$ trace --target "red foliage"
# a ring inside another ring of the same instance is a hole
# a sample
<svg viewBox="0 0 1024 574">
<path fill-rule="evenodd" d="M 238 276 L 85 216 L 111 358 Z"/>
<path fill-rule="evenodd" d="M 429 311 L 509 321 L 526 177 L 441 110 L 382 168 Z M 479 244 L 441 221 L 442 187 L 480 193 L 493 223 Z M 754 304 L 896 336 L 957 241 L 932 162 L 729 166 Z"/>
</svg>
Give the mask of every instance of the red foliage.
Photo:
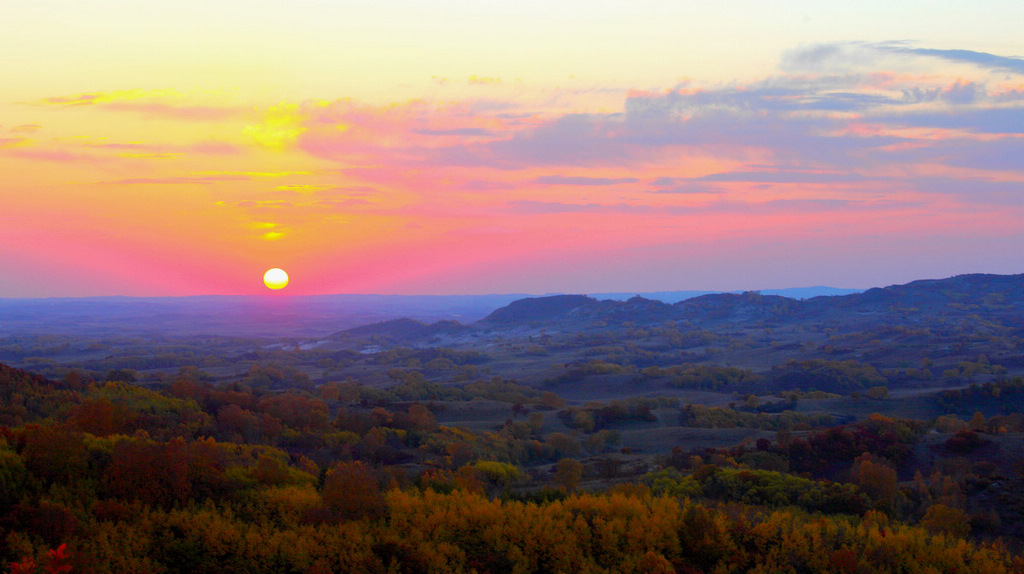
<svg viewBox="0 0 1024 574">
<path fill-rule="evenodd" d="M 850 549 L 845 547 L 834 552 L 831 557 L 831 561 L 832 565 L 839 574 L 856 574 L 859 561 L 857 553 Z"/>
<path fill-rule="evenodd" d="M 20 562 L 14 563 L 10 563 L 9 567 L 10 569 L 10 574 L 33 574 L 36 569 L 36 565 L 33 559 L 29 557 L 24 557 Z"/>
<path fill-rule="evenodd" d="M 55 549 L 49 550 L 47 563 L 42 571 L 46 574 L 66 574 L 72 571 L 72 567 L 69 563 L 71 558 L 68 552 L 66 544 L 61 544 Z M 32 557 L 25 557 L 20 561 L 9 565 L 9 574 L 35 574 L 39 571 L 37 565 Z"/>
<path fill-rule="evenodd" d="M 46 566 L 46 570 L 47 574 L 62 574 L 71 572 L 72 568 L 68 563 L 71 559 L 68 553 L 66 544 L 61 544 L 55 549 L 49 550 L 49 560 Z"/>
</svg>

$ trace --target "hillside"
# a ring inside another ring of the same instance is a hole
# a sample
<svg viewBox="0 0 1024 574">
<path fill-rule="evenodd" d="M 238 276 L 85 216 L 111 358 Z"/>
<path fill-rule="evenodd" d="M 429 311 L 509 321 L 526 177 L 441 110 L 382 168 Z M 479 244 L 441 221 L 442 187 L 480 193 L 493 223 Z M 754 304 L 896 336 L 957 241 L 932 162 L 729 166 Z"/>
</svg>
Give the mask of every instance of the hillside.
<svg viewBox="0 0 1024 574">
<path fill-rule="evenodd" d="M 808 572 L 870 572 L 928 564 L 934 571 L 1019 572 L 1024 541 L 1024 336 L 1022 276 L 970 275 L 803 300 L 756 293 L 705 294 L 672 304 L 640 297 L 616 301 L 574 294 L 516 299 L 474 321 L 395 319 L 332 331 L 332 336 L 85 335 L 8 333 L 0 336 L 0 561 L 59 565 L 62 543 L 75 571 L 314 571 L 537 572 L 555 568 L 650 572 L 779 571 L 777 556 L 801 560 Z M 662 532 L 642 544 L 613 536 L 601 524 L 617 524 L 615 532 Z M 556 560 L 530 540 L 559 545 L 569 562 Z M 548 539 L 539 523 L 571 527 L 570 534 Z"/>
</svg>

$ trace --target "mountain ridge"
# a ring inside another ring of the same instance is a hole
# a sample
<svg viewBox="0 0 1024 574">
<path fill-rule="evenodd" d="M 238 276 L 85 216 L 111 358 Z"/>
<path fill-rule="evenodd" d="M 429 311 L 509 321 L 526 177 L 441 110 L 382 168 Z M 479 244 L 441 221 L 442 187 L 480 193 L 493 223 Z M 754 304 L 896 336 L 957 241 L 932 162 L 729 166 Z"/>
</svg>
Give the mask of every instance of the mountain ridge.
<svg viewBox="0 0 1024 574">
<path fill-rule="evenodd" d="M 799 299 L 757 292 L 704 294 L 671 304 L 638 296 L 622 301 L 607 299 L 602 300 L 586 295 L 552 295 L 519 299 L 497 309 L 478 321 L 465 325 L 451 321 L 466 330 L 558 325 L 562 328 L 584 328 L 610 324 L 629 323 L 647 325 L 665 321 L 688 321 L 697 324 L 766 324 L 783 321 L 842 320 L 841 316 L 853 316 L 862 321 L 888 321 L 897 324 L 918 324 L 939 321 L 945 316 L 969 311 L 980 316 L 1007 315 L 1024 317 L 1024 275 L 964 274 L 942 279 L 926 279 L 842 295 L 828 295 Z M 418 322 L 413 331 L 428 331 L 432 334 L 454 332 L 451 324 L 429 329 L 429 324 Z M 364 331 L 350 329 L 343 331 L 354 335 Z"/>
</svg>

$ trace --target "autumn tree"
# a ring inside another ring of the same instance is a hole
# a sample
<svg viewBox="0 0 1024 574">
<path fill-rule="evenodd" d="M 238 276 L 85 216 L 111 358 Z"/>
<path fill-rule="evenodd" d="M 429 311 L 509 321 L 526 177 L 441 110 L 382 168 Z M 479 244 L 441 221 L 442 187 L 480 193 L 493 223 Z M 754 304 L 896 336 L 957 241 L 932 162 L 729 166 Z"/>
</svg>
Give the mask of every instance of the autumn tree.
<svg viewBox="0 0 1024 574">
<path fill-rule="evenodd" d="M 568 493 L 575 492 L 582 477 L 583 473 L 583 466 L 579 461 L 569 458 L 562 458 L 556 463 L 555 468 L 554 481 L 558 484 L 561 489 Z"/>
<path fill-rule="evenodd" d="M 359 461 L 352 462 L 340 462 L 328 472 L 322 494 L 324 504 L 335 516 L 345 519 L 379 518 L 386 513 L 386 503 L 377 478 L 369 466 Z"/>
<path fill-rule="evenodd" d="M 68 424 L 73 428 L 99 436 L 104 436 L 117 433 L 126 433 L 132 430 L 135 415 L 122 405 L 116 404 L 105 398 L 101 397 L 94 399 L 88 399 L 72 409 L 69 415 Z"/>
<path fill-rule="evenodd" d="M 889 502 L 898 490 L 898 481 L 896 471 L 885 463 L 877 460 L 871 455 L 866 453 L 856 458 L 850 472 L 852 482 L 857 484 L 876 502 Z"/>
<path fill-rule="evenodd" d="M 58 427 L 31 425 L 25 428 L 22 437 L 24 445 L 21 455 L 27 468 L 46 482 L 66 482 L 83 476 L 87 468 L 88 456 L 83 437 L 81 433 Z"/>
<path fill-rule="evenodd" d="M 941 504 L 935 504 L 929 507 L 921 521 L 920 525 L 932 533 L 939 534 L 947 534 L 962 538 L 966 536 L 970 531 L 970 522 L 968 516 L 958 509 Z"/>
</svg>

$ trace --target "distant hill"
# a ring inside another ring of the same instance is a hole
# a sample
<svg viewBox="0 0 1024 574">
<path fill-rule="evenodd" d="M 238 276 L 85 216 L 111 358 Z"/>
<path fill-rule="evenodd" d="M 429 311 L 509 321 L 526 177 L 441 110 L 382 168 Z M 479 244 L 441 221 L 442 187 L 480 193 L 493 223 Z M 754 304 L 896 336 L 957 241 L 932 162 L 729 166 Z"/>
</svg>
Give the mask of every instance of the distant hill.
<svg viewBox="0 0 1024 574">
<path fill-rule="evenodd" d="M 786 321 L 842 320 L 862 322 L 881 321 L 897 323 L 918 324 L 936 321 L 946 316 L 972 314 L 989 317 L 1020 318 L 1024 321 L 1024 275 L 994 275 L 974 274 L 936 280 L 927 280 L 845 294 L 818 295 L 804 300 L 759 292 L 706 294 L 682 300 L 671 305 L 637 296 L 624 301 L 598 299 L 581 295 L 561 295 L 523 299 L 496 310 L 478 323 L 485 326 L 539 323 L 581 327 L 599 322 L 651 324 L 671 320 L 691 321 L 699 325 L 725 322 L 738 324 Z"/>
<path fill-rule="evenodd" d="M 592 305 L 597 304 L 597 300 L 583 295 L 554 295 L 543 297 L 521 299 L 496 310 L 480 321 L 484 324 L 505 324 L 540 320 L 548 321 L 564 317 L 575 310 Z"/>
<path fill-rule="evenodd" d="M 599 300 L 610 300 L 623 301 L 637 296 L 670 304 L 705 295 L 721 294 L 721 291 L 692 291 L 628 292 L 591 293 L 590 296 Z M 838 288 L 823 286 L 775 289 L 762 289 L 756 291 L 763 295 L 775 295 L 795 299 L 807 299 L 820 296 L 837 296 L 858 293 L 863 290 Z M 733 291 L 729 293 L 738 294 L 742 291 Z"/>
</svg>

